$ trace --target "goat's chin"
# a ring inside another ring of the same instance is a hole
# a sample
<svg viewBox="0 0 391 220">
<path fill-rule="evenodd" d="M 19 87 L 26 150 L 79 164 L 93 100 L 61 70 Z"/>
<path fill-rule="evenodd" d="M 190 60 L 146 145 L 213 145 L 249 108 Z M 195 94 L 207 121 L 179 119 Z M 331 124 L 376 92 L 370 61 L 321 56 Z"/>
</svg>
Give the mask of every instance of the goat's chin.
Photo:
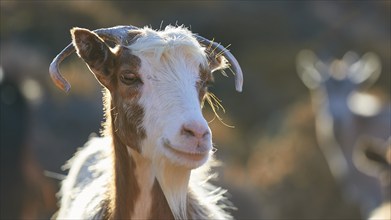
<svg viewBox="0 0 391 220">
<path fill-rule="evenodd" d="M 206 163 L 209 158 L 210 152 L 210 151 L 205 152 L 201 153 L 193 153 L 182 150 L 179 150 L 171 145 L 167 144 L 162 144 L 161 149 L 165 158 L 166 159 L 171 163 L 178 166 L 184 167 L 190 169 L 195 169 L 201 166 Z"/>
</svg>

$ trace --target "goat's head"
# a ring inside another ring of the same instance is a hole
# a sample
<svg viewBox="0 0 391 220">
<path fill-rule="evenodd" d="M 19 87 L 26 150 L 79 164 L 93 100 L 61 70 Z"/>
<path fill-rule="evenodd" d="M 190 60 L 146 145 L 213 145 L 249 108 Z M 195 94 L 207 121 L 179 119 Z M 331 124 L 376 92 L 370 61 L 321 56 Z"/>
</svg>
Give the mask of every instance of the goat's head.
<svg viewBox="0 0 391 220">
<path fill-rule="evenodd" d="M 50 73 L 55 83 L 61 88 L 68 92 L 70 86 L 61 75 L 58 68 L 60 62 L 76 50 L 78 55 L 82 58 L 100 83 L 107 88 L 111 97 L 111 113 L 116 137 L 129 148 L 152 160 L 163 158 L 177 165 L 193 168 L 200 166 L 207 160 L 212 149 L 211 132 L 206 121 L 202 115 L 201 104 L 207 93 L 207 85 L 212 79 L 212 72 L 216 70 L 226 68 L 230 62 L 235 73 L 236 89 L 241 92 L 242 82 L 242 73 L 240 67 L 232 54 L 218 44 L 193 34 L 185 28 L 168 26 L 164 31 L 155 31 L 148 28 L 139 29 L 132 26 L 117 26 L 117 27 L 92 31 L 86 29 L 76 28 L 71 30 L 73 44 L 68 45 L 53 61 L 50 68 Z M 116 47 L 110 47 L 106 41 L 114 42 Z"/>
<path fill-rule="evenodd" d="M 365 116 L 369 116 L 377 114 L 381 109 L 381 103 L 373 96 L 367 94 L 362 96 L 362 91 L 371 86 L 379 77 L 381 70 L 381 65 L 379 57 L 373 53 L 366 53 L 361 58 L 354 52 L 348 52 L 340 59 L 336 59 L 326 62 L 319 59 L 312 51 L 306 50 L 302 50 L 297 57 L 297 71 L 299 76 L 306 86 L 314 92 L 317 96 L 317 100 L 327 101 L 329 105 L 330 111 L 334 116 L 341 115 L 341 110 L 348 106 L 351 112 Z"/>
<path fill-rule="evenodd" d="M 323 86 L 331 92 L 334 92 L 339 94 L 344 93 L 347 95 L 354 90 L 364 86 L 368 87 L 376 81 L 380 74 L 381 68 L 380 60 L 376 54 L 372 53 L 367 53 L 362 56 L 361 59 L 353 52 L 348 52 L 339 60 L 333 60 L 330 62 L 324 62 L 317 57 L 311 50 L 301 50 L 297 57 L 297 71 L 300 77 L 306 86 L 311 89 L 316 89 L 321 86 Z"/>
</svg>

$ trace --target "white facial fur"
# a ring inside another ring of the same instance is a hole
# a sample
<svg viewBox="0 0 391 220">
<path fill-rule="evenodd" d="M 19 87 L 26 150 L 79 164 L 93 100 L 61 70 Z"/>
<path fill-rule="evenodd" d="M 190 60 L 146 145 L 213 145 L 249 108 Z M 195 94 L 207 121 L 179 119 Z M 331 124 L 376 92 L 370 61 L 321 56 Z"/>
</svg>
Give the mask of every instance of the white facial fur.
<svg viewBox="0 0 391 220">
<path fill-rule="evenodd" d="M 199 167 L 207 161 L 212 148 L 211 136 L 211 132 L 206 121 L 202 115 L 198 91 L 196 84 L 200 79 L 200 67 L 205 67 L 207 64 L 206 56 L 204 50 L 192 36 L 191 32 L 185 29 L 171 31 L 174 27 L 167 27 L 164 32 L 157 32 L 149 29 L 145 29 L 145 33 L 146 37 L 141 37 L 133 44 L 129 47 L 134 55 L 138 56 L 141 61 L 141 66 L 139 70 L 139 74 L 143 82 L 143 85 L 139 102 L 144 110 L 143 126 L 146 132 L 146 137 L 141 144 L 141 151 L 144 156 L 153 160 L 160 159 L 164 159 L 176 165 L 183 166 L 191 169 Z"/>
</svg>

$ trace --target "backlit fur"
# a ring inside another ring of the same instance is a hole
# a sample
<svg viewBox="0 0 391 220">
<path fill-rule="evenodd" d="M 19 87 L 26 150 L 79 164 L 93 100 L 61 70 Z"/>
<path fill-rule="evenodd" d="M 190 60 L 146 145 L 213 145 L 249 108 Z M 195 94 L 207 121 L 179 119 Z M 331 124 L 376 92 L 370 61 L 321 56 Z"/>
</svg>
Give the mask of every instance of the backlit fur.
<svg viewBox="0 0 391 220">
<path fill-rule="evenodd" d="M 227 202 L 223 195 L 225 191 L 208 183 L 212 161 L 212 135 L 207 123 L 202 114 L 201 105 L 207 89 L 203 86 L 211 77 L 211 69 L 220 69 L 228 67 L 224 59 L 218 58 L 219 66 L 211 67 L 205 50 L 211 49 L 200 45 L 187 28 L 167 26 L 164 31 L 155 31 L 149 28 L 141 29 L 137 39 L 129 46 L 112 48 L 103 58 L 108 59 L 112 56 L 116 66 L 101 68 L 100 62 L 90 61 L 84 44 L 96 37 L 84 29 L 72 30 L 74 44 L 80 57 L 84 59 L 98 80 L 107 88 L 104 94 L 104 100 L 106 121 L 104 125 L 104 137 L 91 139 L 75 156 L 69 164 L 70 171 L 61 189 L 61 207 L 58 218 L 62 219 L 121 218 L 144 219 L 148 218 L 203 219 L 228 219 L 232 217 L 224 211 Z M 142 84 L 130 87 L 122 83 L 118 75 L 126 71 L 134 72 L 140 77 Z M 183 127 L 190 124 L 197 129 L 206 130 L 202 140 L 196 141 L 183 131 Z"/>
</svg>

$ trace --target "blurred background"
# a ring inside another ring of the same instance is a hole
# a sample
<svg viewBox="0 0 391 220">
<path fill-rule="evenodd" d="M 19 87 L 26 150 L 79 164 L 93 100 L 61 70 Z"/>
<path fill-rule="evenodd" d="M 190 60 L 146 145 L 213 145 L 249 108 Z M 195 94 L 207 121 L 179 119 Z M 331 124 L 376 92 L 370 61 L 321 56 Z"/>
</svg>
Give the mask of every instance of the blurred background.
<svg viewBox="0 0 391 220">
<path fill-rule="evenodd" d="M 235 93 L 233 76 L 227 77 L 215 73 L 216 83 L 210 90 L 221 99 L 226 112 L 218 112 L 225 123 L 236 128 L 231 128 L 216 120 L 210 123 L 213 132 L 217 158 L 225 164 L 218 169 L 219 177 L 218 184 L 229 189 L 230 198 L 238 209 L 233 211 L 234 217 L 249 219 L 361 219 L 365 217 L 356 201 L 344 199 L 344 194 L 329 169 L 328 164 L 319 147 L 315 130 L 315 114 L 312 107 L 310 92 L 298 76 L 296 69 L 296 57 L 301 49 L 311 49 L 323 60 L 340 59 L 348 51 L 352 50 L 361 55 L 370 51 L 378 55 L 382 64 L 382 70 L 379 79 L 368 91 L 381 97 L 382 102 L 390 103 L 390 1 L 192 1 L 14 1 L 2 0 L 0 4 L 1 97 L 1 215 L 3 219 L 18 218 L 49 218 L 57 208 L 55 194 L 59 187 L 59 180 L 67 173 L 60 167 L 87 141 L 89 136 L 99 134 L 102 117 L 101 87 L 81 60 L 74 55 L 65 61 L 61 67 L 65 77 L 71 82 L 72 90 L 68 95 L 56 88 L 49 77 L 48 68 L 51 61 L 71 40 L 69 30 L 76 26 L 90 29 L 131 24 L 138 27 L 149 26 L 156 29 L 169 24 L 187 26 L 194 32 L 228 46 L 240 63 L 244 73 L 244 88 L 242 93 Z M 214 119 L 210 110 L 207 106 L 204 111 L 207 120 Z M 390 134 L 390 127 L 384 127 L 386 131 Z"/>
</svg>

